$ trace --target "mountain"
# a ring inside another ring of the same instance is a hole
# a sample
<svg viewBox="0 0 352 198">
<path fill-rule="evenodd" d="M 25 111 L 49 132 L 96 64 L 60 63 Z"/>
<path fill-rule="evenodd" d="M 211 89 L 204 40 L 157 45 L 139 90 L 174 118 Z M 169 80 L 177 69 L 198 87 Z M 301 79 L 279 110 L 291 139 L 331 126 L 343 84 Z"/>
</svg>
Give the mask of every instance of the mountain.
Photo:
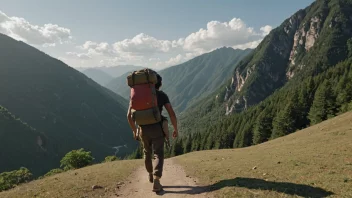
<svg viewBox="0 0 352 198">
<path fill-rule="evenodd" d="M 123 156 L 127 154 L 136 147 L 137 143 L 133 139 L 126 119 L 127 103 L 128 101 L 117 95 L 111 91 L 101 86 L 83 74 L 65 64 L 61 61 L 53 58 L 38 50 L 20 41 L 17 41 L 0 33 L 0 105 L 6 108 L 14 115 L 23 121 L 50 138 L 47 153 L 53 153 L 54 158 L 53 162 L 49 161 L 43 162 L 40 166 L 41 170 L 34 173 L 37 174 L 42 174 L 53 168 L 52 163 L 59 167 L 59 160 L 68 152 L 74 149 L 83 148 L 91 151 L 97 161 L 100 161 L 108 155 L 112 155 L 116 152 L 113 147 L 122 146 L 119 150 L 118 155 Z M 20 149 L 15 156 L 21 156 L 25 154 L 26 150 Z M 32 144 L 32 140 L 24 141 L 24 144 Z M 0 139 L 0 144 L 4 144 L 6 140 Z M 26 138 L 20 136 L 16 138 Z M 13 167 L 14 170 L 19 167 Z"/>
<path fill-rule="evenodd" d="M 228 106 L 227 113 L 231 113 L 235 109 L 244 109 L 261 101 L 288 82 L 298 80 L 309 76 L 316 75 L 343 60 L 348 56 L 347 41 L 352 36 L 352 29 L 351 0 L 339 0 L 333 1 L 321 0 L 317 0 L 304 10 L 300 10 L 271 32 L 249 56 L 239 63 L 232 76 L 232 81 L 228 85 L 224 100 Z"/>
<path fill-rule="evenodd" d="M 351 92 L 352 84 L 352 72 L 351 68 L 352 62 L 352 0 L 339 0 L 333 1 L 317 0 L 308 7 L 297 12 L 272 31 L 263 40 L 258 47 L 236 65 L 229 80 L 223 86 L 194 106 L 186 110 L 180 118 L 181 131 L 186 136 L 178 142 L 187 145 L 183 152 L 206 149 L 242 147 L 256 144 L 285 135 L 335 116 L 352 109 L 352 96 Z"/>
<path fill-rule="evenodd" d="M 107 83 L 113 79 L 114 78 L 110 75 L 101 70 L 94 68 L 90 68 L 82 71 L 82 73 L 96 82 L 103 86 Z"/>
<path fill-rule="evenodd" d="M 192 59 L 182 64 L 167 68 L 157 72 L 163 77 L 163 84 L 162 89 L 168 94 L 172 104 L 179 113 L 184 110 L 189 106 L 196 101 L 208 95 L 219 88 L 231 76 L 231 72 L 227 71 L 234 69 L 234 65 L 238 62 L 251 51 L 250 49 L 244 50 L 223 47 Z M 106 85 L 108 88 L 126 98 L 129 98 L 129 88 L 126 84 L 126 79 L 128 72 L 120 77 L 116 78 Z"/>
<path fill-rule="evenodd" d="M 49 166 L 54 166 L 52 153 L 48 153 L 48 148 L 51 143 L 48 137 L 44 134 L 37 131 L 26 123 L 24 123 L 13 115 L 6 109 L 0 106 L 0 143 L 0 159 L 3 161 L 0 164 L 0 172 L 7 171 L 11 171 L 15 168 L 23 166 L 25 167 L 29 167 L 35 172 L 39 172 L 43 163 L 51 165 Z"/>
<path fill-rule="evenodd" d="M 115 78 L 109 82 L 105 85 L 107 88 L 111 90 L 115 93 L 126 99 L 129 99 L 130 95 L 130 89 L 126 83 L 127 81 L 126 82 L 127 76 L 132 72 L 127 72 L 120 76 Z"/>
<path fill-rule="evenodd" d="M 142 69 L 144 68 L 140 66 L 128 65 L 120 65 L 116 66 L 109 66 L 111 67 L 105 66 L 100 67 L 84 68 L 77 68 L 75 69 L 82 72 L 88 69 L 100 70 L 101 71 L 113 77 L 114 78 L 118 77 L 128 72 L 130 72 L 136 70 Z"/>
</svg>

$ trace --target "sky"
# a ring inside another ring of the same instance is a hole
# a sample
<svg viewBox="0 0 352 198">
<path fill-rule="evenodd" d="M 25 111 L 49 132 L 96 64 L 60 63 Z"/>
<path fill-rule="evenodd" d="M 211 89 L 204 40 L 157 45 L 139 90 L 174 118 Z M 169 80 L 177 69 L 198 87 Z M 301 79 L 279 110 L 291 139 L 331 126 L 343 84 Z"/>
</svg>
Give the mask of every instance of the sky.
<svg viewBox="0 0 352 198">
<path fill-rule="evenodd" d="M 0 17 L 0 32 L 17 40 L 21 40 L 60 60 L 73 67 L 91 67 L 125 65 L 136 65 L 159 69 L 179 64 L 202 54 L 225 46 L 237 49 L 255 48 L 268 33 L 297 11 L 310 5 L 314 0 L 212 0 L 179 0 L 175 1 L 157 0 L 103 0 L 99 1 L 95 0 L 1 0 Z"/>
</svg>

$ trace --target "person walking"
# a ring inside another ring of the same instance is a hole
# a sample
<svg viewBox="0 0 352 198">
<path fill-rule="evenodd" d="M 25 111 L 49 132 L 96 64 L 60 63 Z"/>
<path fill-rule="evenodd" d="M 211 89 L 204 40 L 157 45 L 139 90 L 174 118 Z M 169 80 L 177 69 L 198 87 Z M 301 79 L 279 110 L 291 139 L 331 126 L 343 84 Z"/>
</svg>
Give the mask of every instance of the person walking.
<svg viewBox="0 0 352 198">
<path fill-rule="evenodd" d="M 153 183 L 153 192 L 159 192 L 163 189 L 160 180 L 163 174 L 164 154 L 164 148 L 165 136 L 168 140 L 168 131 L 165 127 L 166 118 L 161 115 L 164 106 L 167 111 L 170 117 L 171 122 L 173 126 L 174 130 L 172 134 L 173 138 L 177 138 L 178 136 L 177 118 L 169 99 L 168 95 L 163 92 L 160 89 L 162 85 L 162 77 L 157 73 L 157 82 L 155 85 L 155 89 L 157 100 L 157 104 L 161 118 L 161 121 L 157 123 L 144 125 L 138 125 L 138 130 L 133 117 L 132 101 L 129 106 L 127 116 L 129 124 L 133 132 L 133 135 L 136 140 L 140 139 L 142 143 L 145 163 L 145 167 L 148 173 L 149 182 Z M 153 169 L 152 154 L 154 150 L 155 164 Z"/>
</svg>

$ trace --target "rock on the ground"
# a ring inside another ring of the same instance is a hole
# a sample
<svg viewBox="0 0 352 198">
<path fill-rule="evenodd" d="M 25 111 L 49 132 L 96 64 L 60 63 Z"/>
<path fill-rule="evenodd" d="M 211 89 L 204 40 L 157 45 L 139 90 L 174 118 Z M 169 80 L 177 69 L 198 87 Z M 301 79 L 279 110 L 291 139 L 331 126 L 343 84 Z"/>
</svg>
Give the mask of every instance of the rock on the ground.
<svg viewBox="0 0 352 198">
<path fill-rule="evenodd" d="M 101 186 L 97 185 L 93 185 L 92 188 L 92 190 L 104 188 Z"/>
</svg>

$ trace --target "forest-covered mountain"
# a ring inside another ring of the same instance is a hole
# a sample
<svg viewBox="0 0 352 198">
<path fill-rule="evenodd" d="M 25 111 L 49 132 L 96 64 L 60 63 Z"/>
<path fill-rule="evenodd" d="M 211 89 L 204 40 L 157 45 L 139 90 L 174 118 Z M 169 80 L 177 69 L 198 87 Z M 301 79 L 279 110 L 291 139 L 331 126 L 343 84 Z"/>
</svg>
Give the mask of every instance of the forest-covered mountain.
<svg viewBox="0 0 352 198">
<path fill-rule="evenodd" d="M 180 118 L 181 132 L 186 135 L 175 144 L 172 153 L 177 154 L 194 150 L 221 148 L 243 147 L 261 143 L 270 139 L 285 135 L 314 124 L 352 109 L 352 23 L 352 0 L 338 0 L 334 1 L 318 0 L 305 9 L 300 10 L 267 35 L 259 46 L 239 63 L 234 71 L 231 79 L 221 88 L 214 93 L 186 111 Z"/>
<path fill-rule="evenodd" d="M 114 146 L 124 146 L 119 151 L 118 156 L 124 156 L 136 147 L 136 143 L 133 139 L 126 119 L 127 101 L 109 90 L 101 86 L 86 76 L 63 63 L 28 45 L 0 33 L 0 104 L 23 121 L 42 133 L 51 140 L 47 145 L 49 153 L 54 153 L 55 162 L 47 161 L 41 165 L 41 169 L 34 174 L 41 174 L 51 169 L 53 164 L 59 165 L 59 160 L 69 151 L 80 148 L 90 150 L 97 161 L 101 161 L 105 156 L 115 154 Z M 13 138 L 19 139 L 24 144 L 32 144 L 32 140 L 25 141 L 25 136 L 16 136 L 25 132 L 9 130 L 7 134 L 13 134 Z M 27 151 L 17 150 L 16 156 L 23 156 Z M 5 144 L 6 139 L 0 138 L 0 145 Z M 0 125 L 1 132 L 4 126 Z"/>
<path fill-rule="evenodd" d="M 51 153 L 52 149 L 50 148 L 51 140 L 44 134 L 37 131 L 26 123 L 24 123 L 13 115 L 6 109 L 0 106 L 0 152 L 0 157 L 1 161 L 0 166 L 0 172 L 7 171 L 11 171 L 15 168 L 22 167 L 29 167 L 34 173 L 40 172 L 43 164 L 53 167 L 58 166 L 55 163 L 55 157 L 54 153 Z"/>
<path fill-rule="evenodd" d="M 168 94 L 172 104 L 178 112 L 183 111 L 193 103 L 210 94 L 219 88 L 227 79 L 231 77 L 231 72 L 227 71 L 233 70 L 237 63 L 251 51 L 250 49 L 244 50 L 223 47 L 194 58 L 182 64 L 167 68 L 158 72 L 164 80 L 162 89 Z M 107 84 L 107 87 L 116 93 L 126 98 L 129 98 L 129 88 L 126 84 L 126 79 L 128 72 Z"/>
</svg>

